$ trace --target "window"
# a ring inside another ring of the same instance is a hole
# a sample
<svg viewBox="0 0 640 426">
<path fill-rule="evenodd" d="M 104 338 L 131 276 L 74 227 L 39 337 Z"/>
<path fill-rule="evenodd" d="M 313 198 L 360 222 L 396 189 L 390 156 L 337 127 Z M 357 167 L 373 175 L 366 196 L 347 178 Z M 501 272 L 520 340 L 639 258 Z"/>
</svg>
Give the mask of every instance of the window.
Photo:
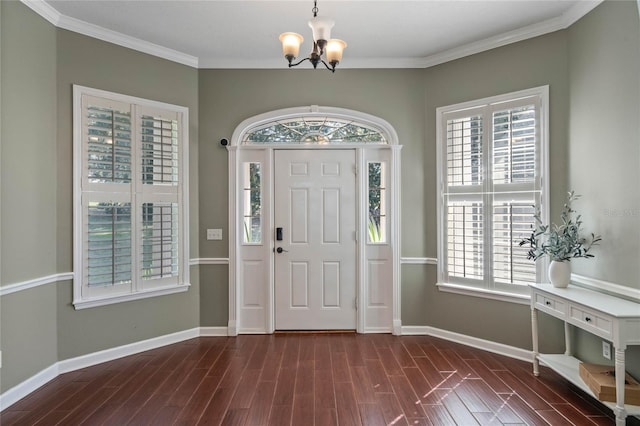
<svg viewBox="0 0 640 426">
<path fill-rule="evenodd" d="M 243 176 L 244 186 L 243 190 L 244 230 L 244 243 L 254 243 L 258 244 L 262 242 L 261 211 L 262 207 L 261 198 L 261 164 L 258 162 L 248 162 L 243 164 Z"/>
<path fill-rule="evenodd" d="M 548 86 L 463 104 L 438 108 L 438 165 L 440 185 L 439 210 L 439 232 L 438 277 L 439 285 L 445 288 L 474 288 L 498 294 L 528 294 L 527 284 L 540 281 L 542 267 L 527 259 L 527 247 L 519 247 L 519 241 L 528 236 L 535 225 L 534 213 L 538 207 L 543 213 L 548 203 L 544 202 L 547 192 L 542 179 L 546 166 L 545 161 L 547 126 Z"/>
<path fill-rule="evenodd" d="M 368 162 L 368 243 L 386 243 L 386 191 L 385 184 L 386 180 L 385 171 L 385 162 Z"/>
<path fill-rule="evenodd" d="M 77 309 L 187 290 L 189 286 L 188 253 L 188 206 L 187 193 L 188 159 L 187 108 L 111 93 L 74 85 L 74 304 Z"/>
<path fill-rule="evenodd" d="M 268 143 L 299 144 L 333 144 L 356 143 L 386 144 L 387 142 L 382 130 L 378 129 L 373 125 L 346 119 L 317 115 L 319 116 L 301 116 L 275 120 L 255 126 L 246 132 L 242 140 L 242 144 L 264 144 Z"/>
</svg>

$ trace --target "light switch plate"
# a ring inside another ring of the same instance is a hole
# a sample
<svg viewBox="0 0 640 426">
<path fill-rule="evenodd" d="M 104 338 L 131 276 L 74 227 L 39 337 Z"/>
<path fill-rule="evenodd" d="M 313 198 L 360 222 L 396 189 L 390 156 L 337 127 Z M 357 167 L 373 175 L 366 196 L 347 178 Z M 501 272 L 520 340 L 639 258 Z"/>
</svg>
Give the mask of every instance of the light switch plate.
<svg viewBox="0 0 640 426">
<path fill-rule="evenodd" d="M 611 358 L 611 347 L 610 343 L 606 341 L 602 341 L 602 353 L 603 357 L 610 360 Z"/>
<path fill-rule="evenodd" d="M 222 240 L 222 229 L 207 229 L 207 240 Z"/>
</svg>

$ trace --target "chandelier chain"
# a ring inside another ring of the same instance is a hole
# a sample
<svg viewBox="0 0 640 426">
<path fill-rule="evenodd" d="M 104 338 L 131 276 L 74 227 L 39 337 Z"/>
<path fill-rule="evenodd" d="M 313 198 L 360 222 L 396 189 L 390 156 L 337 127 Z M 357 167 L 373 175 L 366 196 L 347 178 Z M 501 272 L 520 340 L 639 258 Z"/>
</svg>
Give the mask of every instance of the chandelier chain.
<svg viewBox="0 0 640 426">
<path fill-rule="evenodd" d="M 318 10 L 317 5 L 317 0 L 314 0 L 314 7 L 312 8 L 312 12 L 314 17 L 317 17 Z"/>
</svg>

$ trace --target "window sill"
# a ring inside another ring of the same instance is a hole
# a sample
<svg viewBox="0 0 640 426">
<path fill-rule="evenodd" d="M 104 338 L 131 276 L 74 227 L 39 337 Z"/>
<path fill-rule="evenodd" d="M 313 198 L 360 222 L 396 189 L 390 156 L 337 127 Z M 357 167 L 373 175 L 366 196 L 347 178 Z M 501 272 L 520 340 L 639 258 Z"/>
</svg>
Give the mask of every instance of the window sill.
<svg viewBox="0 0 640 426">
<path fill-rule="evenodd" d="M 76 310 L 84 309 L 108 305 L 124 302 L 149 298 L 153 297 L 185 292 L 189 289 L 190 285 L 189 283 L 165 287 L 152 289 L 144 291 L 133 293 L 122 294 L 94 299 L 89 299 L 74 301 L 73 304 Z"/>
<path fill-rule="evenodd" d="M 496 300 L 513 303 L 529 305 L 531 297 L 527 294 L 519 294 L 503 292 L 456 284 L 444 283 L 437 283 L 436 285 L 440 291 L 451 293 Z"/>
</svg>

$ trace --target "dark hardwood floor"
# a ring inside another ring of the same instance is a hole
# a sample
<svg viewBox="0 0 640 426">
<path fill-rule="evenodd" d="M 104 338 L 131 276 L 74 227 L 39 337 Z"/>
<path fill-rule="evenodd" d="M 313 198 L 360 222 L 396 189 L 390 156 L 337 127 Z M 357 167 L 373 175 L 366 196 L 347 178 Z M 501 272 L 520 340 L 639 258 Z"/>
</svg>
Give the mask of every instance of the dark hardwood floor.
<svg viewBox="0 0 640 426">
<path fill-rule="evenodd" d="M 459 425 L 548 425 L 614 425 L 611 411 L 569 384 L 549 369 L 543 368 L 539 379 L 533 376 L 530 364 L 435 338 L 423 336 L 409 336 L 338 334 L 277 334 L 273 335 L 243 335 L 235 338 L 217 337 L 195 339 L 138 354 L 62 375 L 2 412 L 0 418 L 1 425 L 197 425 Z"/>
</svg>

